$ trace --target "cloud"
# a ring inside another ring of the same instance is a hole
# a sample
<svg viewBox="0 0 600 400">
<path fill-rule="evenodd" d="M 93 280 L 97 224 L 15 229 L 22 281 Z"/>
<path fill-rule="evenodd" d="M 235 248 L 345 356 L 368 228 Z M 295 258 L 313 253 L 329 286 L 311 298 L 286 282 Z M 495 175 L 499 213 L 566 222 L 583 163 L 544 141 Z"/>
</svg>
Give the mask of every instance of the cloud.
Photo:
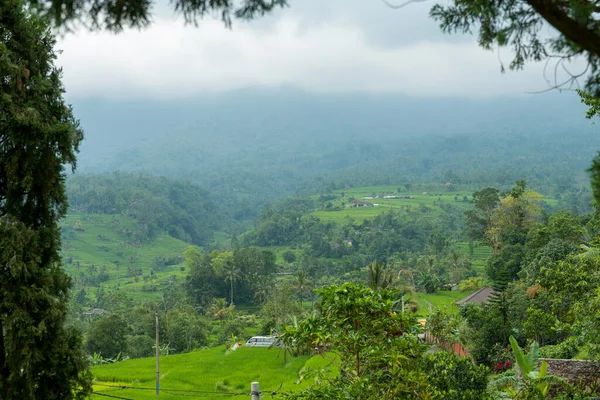
<svg viewBox="0 0 600 400">
<path fill-rule="evenodd" d="M 534 65 L 524 71 L 501 74 L 498 53 L 482 51 L 468 36 L 454 42 L 429 33 L 430 25 L 422 32 L 406 14 L 398 18 L 402 38 L 395 45 L 391 37 L 384 41 L 377 40 L 378 31 L 372 29 L 375 15 L 369 16 L 366 10 L 363 20 L 355 12 L 330 10 L 312 18 L 305 6 L 299 10 L 270 17 L 256 24 L 236 23 L 233 30 L 226 30 L 219 21 L 204 20 L 198 28 L 185 27 L 181 19 L 159 16 L 149 29 L 142 31 L 127 31 L 119 34 L 79 32 L 60 39 L 58 47 L 64 51 L 58 61 L 64 68 L 64 80 L 70 97 L 134 98 L 138 97 L 171 98 L 190 96 L 201 93 L 259 86 L 273 87 L 291 85 L 312 92 L 395 92 L 421 96 L 443 96 L 492 97 L 500 95 L 519 95 L 526 91 L 546 88 L 541 65 Z M 507 63 L 511 55 L 507 52 L 500 57 Z"/>
</svg>

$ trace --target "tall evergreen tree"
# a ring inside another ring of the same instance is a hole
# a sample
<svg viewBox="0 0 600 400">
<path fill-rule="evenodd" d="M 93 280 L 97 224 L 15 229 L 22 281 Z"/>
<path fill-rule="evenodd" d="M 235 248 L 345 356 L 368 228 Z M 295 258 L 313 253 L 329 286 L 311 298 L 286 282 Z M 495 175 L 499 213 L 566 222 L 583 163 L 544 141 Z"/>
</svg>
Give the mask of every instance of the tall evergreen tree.
<svg viewBox="0 0 600 400">
<path fill-rule="evenodd" d="M 60 234 L 57 223 L 66 212 L 67 202 L 64 190 L 65 165 L 75 166 L 77 149 L 83 134 L 69 107 L 64 104 L 62 95 L 64 90 L 60 80 L 61 72 L 54 64 L 56 56 L 53 50 L 55 41 L 45 23 L 28 12 L 22 0 L 2 0 L 0 4 L 0 399 L 61 399 L 84 398 L 90 392 L 90 377 L 81 348 L 81 337 L 78 332 L 65 326 L 70 279 L 60 267 Z"/>
</svg>

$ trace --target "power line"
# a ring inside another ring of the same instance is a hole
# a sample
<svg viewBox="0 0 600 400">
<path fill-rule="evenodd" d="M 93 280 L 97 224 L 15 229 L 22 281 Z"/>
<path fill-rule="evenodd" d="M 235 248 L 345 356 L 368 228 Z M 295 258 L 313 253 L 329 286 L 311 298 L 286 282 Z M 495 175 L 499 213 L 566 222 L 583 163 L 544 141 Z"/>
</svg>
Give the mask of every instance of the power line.
<svg viewBox="0 0 600 400">
<path fill-rule="evenodd" d="M 241 393 L 237 394 L 227 393 L 219 393 L 221 394 L 206 395 L 202 395 L 201 399 L 202 398 L 226 398 L 238 396 L 248 396 L 248 393 Z M 197 394 L 191 394 L 179 393 L 171 392 L 171 391 L 167 389 L 168 390 L 161 389 L 161 393 L 164 393 L 176 396 L 188 397 L 199 398 Z"/>
<path fill-rule="evenodd" d="M 163 392 L 197 393 L 198 394 L 210 394 L 224 396 L 234 396 L 249 395 L 245 392 L 215 392 L 198 390 L 190 389 L 181 389 L 161 388 L 160 391 Z M 155 388 L 136 387 L 124 385 L 112 385 L 97 383 L 93 385 L 114 388 L 122 389 L 139 390 L 155 390 Z"/>
<path fill-rule="evenodd" d="M 134 400 L 134 399 L 118 396 L 106 394 L 99 393 L 97 392 L 93 392 L 91 393 L 92 395 L 108 397 L 117 399 L 128 400 Z"/>
</svg>

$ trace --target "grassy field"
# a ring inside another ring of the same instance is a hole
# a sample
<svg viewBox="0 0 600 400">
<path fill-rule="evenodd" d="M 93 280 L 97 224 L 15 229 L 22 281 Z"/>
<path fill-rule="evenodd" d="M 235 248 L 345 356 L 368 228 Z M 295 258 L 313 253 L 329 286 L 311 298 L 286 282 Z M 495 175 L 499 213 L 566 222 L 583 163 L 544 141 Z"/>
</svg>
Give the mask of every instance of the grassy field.
<svg viewBox="0 0 600 400">
<path fill-rule="evenodd" d="M 161 379 L 161 399 L 179 399 L 184 398 L 203 399 L 216 397 L 220 399 L 238 399 L 249 392 L 251 382 L 259 381 L 261 390 L 266 393 L 277 390 L 283 382 L 281 391 L 291 391 L 306 387 L 311 381 L 299 381 L 299 375 L 304 367 L 323 368 L 328 362 L 319 356 L 311 358 L 307 356 L 291 358 L 288 355 L 288 363 L 284 365 L 282 349 L 252 348 L 241 348 L 235 351 L 226 353 L 223 346 L 220 347 L 183 354 L 162 357 L 160 361 Z M 95 379 L 94 392 L 138 400 L 147 399 L 155 399 L 155 358 L 145 358 L 98 366 L 91 368 Z M 110 386 L 130 386 L 138 389 L 123 389 Z M 93 395 L 93 399 L 107 398 Z"/>
<path fill-rule="evenodd" d="M 335 192 L 336 199 L 331 201 L 333 210 L 322 210 L 316 211 L 312 214 L 323 220 L 337 222 L 350 218 L 356 222 L 361 222 L 365 219 L 370 219 L 384 212 L 392 210 L 411 210 L 417 212 L 423 212 L 424 216 L 434 218 L 438 216 L 443 212 L 439 207 L 440 202 L 451 204 L 465 210 L 472 208 L 469 202 L 472 191 L 468 190 L 453 192 L 449 192 L 445 189 L 433 192 L 405 192 L 395 193 L 395 186 L 376 186 Z M 378 205 L 373 207 L 351 207 L 352 199 Z M 412 196 L 410 199 L 382 199 L 384 195 Z M 374 197 L 374 195 L 381 198 L 367 199 L 361 199 L 365 197 Z"/>
<path fill-rule="evenodd" d="M 61 224 L 63 235 L 63 246 L 62 251 L 65 269 L 76 281 L 79 276 L 88 274 L 94 270 L 99 271 L 105 267 L 109 275 L 109 279 L 103 283 L 104 288 L 113 289 L 118 288 L 124 290 L 135 300 L 144 300 L 156 297 L 158 292 L 149 291 L 152 286 L 160 286 L 171 280 L 183 279 L 187 273 L 181 264 L 168 266 L 158 272 L 152 277 L 150 273 L 155 258 L 160 256 L 167 257 L 180 256 L 189 244 L 164 234 L 158 235 L 152 242 L 135 245 L 127 234 L 135 229 L 135 221 L 119 215 L 71 214 L 64 219 Z M 136 278 L 128 273 L 128 269 L 139 269 L 142 274 Z M 95 294 L 92 289 L 90 298 Z"/>
<path fill-rule="evenodd" d="M 451 191 L 444 184 L 421 184 L 412 186 L 408 192 L 403 185 L 382 185 L 338 190 L 331 193 L 335 198 L 325 202 L 331 203 L 331 210 L 326 209 L 315 211 L 313 215 L 325 221 L 331 221 L 340 222 L 349 217 L 355 222 L 361 222 L 365 219 L 369 219 L 389 210 L 409 209 L 415 211 L 422 211 L 424 216 L 428 218 L 436 218 L 443 212 L 439 206 L 440 202 L 453 205 L 463 211 L 473 208 L 471 202 L 473 192 L 482 188 L 462 185 L 455 187 L 455 191 Z M 375 207 L 351 207 L 352 200 L 377 204 Z M 411 196 L 409 199 L 383 199 L 383 195 Z M 552 206 L 556 206 L 557 200 L 544 196 L 542 200 Z M 375 197 L 380 195 L 380 198 L 362 199 L 364 197 Z M 311 196 L 316 200 L 321 196 Z"/>
<path fill-rule="evenodd" d="M 474 292 L 472 291 L 465 292 L 461 291 L 439 291 L 433 294 L 420 293 L 420 292 L 415 293 L 415 297 L 418 303 L 419 307 L 417 314 L 420 316 L 426 316 L 435 309 L 440 309 L 445 308 L 452 313 L 456 313 L 458 309 L 453 303 L 457 300 L 463 299 Z"/>
</svg>

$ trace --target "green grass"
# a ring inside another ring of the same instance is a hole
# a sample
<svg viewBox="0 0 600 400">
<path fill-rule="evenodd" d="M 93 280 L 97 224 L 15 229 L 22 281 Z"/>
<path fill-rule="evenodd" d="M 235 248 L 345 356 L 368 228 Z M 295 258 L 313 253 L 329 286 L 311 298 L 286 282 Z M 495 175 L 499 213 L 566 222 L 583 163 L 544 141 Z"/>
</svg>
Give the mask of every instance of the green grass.
<svg viewBox="0 0 600 400">
<path fill-rule="evenodd" d="M 229 399 L 242 398 L 238 396 L 228 396 L 227 393 L 249 393 L 251 382 L 259 381 L 261 390 L 266 393 L 277 390 L 283 381 L 282 391 L 296 390 L 307 387 L 310 381 L 298 382 L 299 374 L 309 360 L 312 367 L 324 366 L 327 362 L 318 356 L 310 360 L 309 356 L 288 357 L 288 363 L 284 366 L 282 349 L 250 348 L 243 347 L 233 352 L 225 353 L 223 346 L 185 354 L 162 357 L 160 361 L 161 381 L 161 399 L 181 399 L 183 394 L 199 399 L 217 396 L 221 399 Z M 95 379 L 94 391 L 138 400 L 155 398 L 155 358 L 144 358 L 93 367 L 92 371 Z M 117 389 L 109 387 L 119 385 L 150 389 Z M 169 389 L 195 391 L 199 392 L 169 392 Z M 100 396 L 91 396 L 95 399 L 100 399 Z"/>
<path fill-rule="evenodd" d="M 431 192 L 427 191 L 419 191 L 395 193 L 396 186 L 374 186 L 343 191 L 344 197 L 341 197 L 342 191 L 333 192 L 339 198 L 331 200 L 334 210 L 316 210 L 313 215 L 325 221 L 340 222 L 349 217 L 355 222 L 361 222 L 365 219 L 373 218 L 381 213 L 393 210 L 410 210 L 414 212 L 421 212 L 421 207 L 427 206 L 428 210 L 422 214 L 426 217 L 433 218 L 440 216 L 443 212 L 439 207 L 437 203 L 441 201 L 465 210 L 471 208 L 471 203 L 462 201 L 465 195 L 469 200 L 472 191 L 466 190 L 458 192 L 450 192 L 445 188 Z M 373 194 L 382 195 L 405 195 L 412 196 L 412 199 L 370 199 L 362 200 L 362 197 L 372 196 Z M 379 205 L 372 207 L 351 207 L 351 198 L 356 200 Z"/>
<path fill-rule="evenodd" d="M 65 269 L 77 282 L 79 277 L 90 273 L 92 264 L 98 271 L 106 266 L 110 279 L 102 284 L 106 289 L 121 289 L 127 292 L 136 302 L 154 298 L 158 295 L 158 291 L 148 291 L 153 286 L 159 287 L 167 283 L 169 279 L 179 280 L 184 278 L 188 271 L 182 270 L 183 265 L 175 265 L 169 266 L 156 273 L 154 279 L 150 280 L 150 272 L 155 258 L 160 256 L 169 257 L 180 255 L 189 245 L 184 242 L 164 234 L 160 234 L 151 242 L 137 244 L 128 236 L 128 232 L 135 230 L 136 224 L 132 219 L 117 215 L 77 214 L 71 214 L 62 221 L 61 225 L 63 232 L 63 246 L 62 251 Z M 143 272 L 136 282 L 134 277 L 127 275 L 128 267 L 139 269 Z M 90 298 L 96 294 L 93 288 L 90 292 Z"/>
<path fill-rule="evenodd" d="M 455 206 L 464 211 L 472 208 L 471 200 L 473 192 L 481 189 L 480 187 L 461 185 L 457 187 L 457 191 L 450 191 L 442 184 L 416 184 L 411 186 L 411 191 L 407 192 L 402 185 L 388 185 L 374 186 L 337 190 L 330 194 L 337 198 L 326 201 L 332 203 L 332 210 L 325 209 L 316 211 L 311 214 L 325 221 L 340 222 L 349 217 L 355 222 L 361 222 L 365 219 L 371 219 L 384 212 L 391 210 L 401 210 L 409 208 L 414 212 L 420 212 L 421 207 L 426 206 L 430 208 L 422 215 L 427 218 L 435 218 L 440 216 L 443 212 L 438 205 L 440 201 Z M 412 196 L 412 199 L 370 199 L 362 200 L 362 197 L 387 195 Z M 351 207 L 351 199 L 376 204 L 378 207 Z M 543 196 L 543 200 L 552 206 L 556 205 L 557 200 Z M 316 200 L 321 196 L 312 196 Z M 399 192 L 395 192 L 398 188 L 403 189 Z M 465 196 L 468 201 L 464 201 Z"/>
<path fill-rule="evenodd" d="M 465 292 L 461 291 L 439 291 L 433 294 L 420 293 L 420 292 L 415 293 L 415 297 L 419 305 L 418 316 L 426 316 L 434 309 L 440 309 L 445 307 L 449 312 L 454 313 L 458 310 L 457 306 L 453 303 L 457 300 L 464 298 L 473 293 L 473 291 L 469 291 Z"/>
</svg>

